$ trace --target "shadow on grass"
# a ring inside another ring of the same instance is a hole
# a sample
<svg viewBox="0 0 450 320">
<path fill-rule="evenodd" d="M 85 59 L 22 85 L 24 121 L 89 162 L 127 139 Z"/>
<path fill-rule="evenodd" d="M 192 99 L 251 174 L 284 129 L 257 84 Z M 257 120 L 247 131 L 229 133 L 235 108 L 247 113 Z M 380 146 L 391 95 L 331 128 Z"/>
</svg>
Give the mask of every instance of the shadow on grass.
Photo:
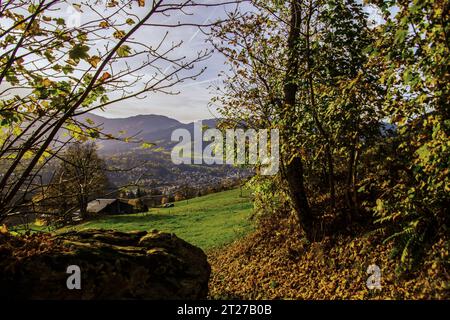
<svg viewBox="0 0 450 320">
<path fill-rule="evenodd" d="M 96 218 L 85 222 L 85 224 L 97 224 L 101 223 L 110 224 L 117 224 L 138 223 L 144 223 L 160 221 L 170 221 L 175 220 L 180 218 L 174 215 L 164 214 L 154 214 L 144 213 L 138 215 L 132 214 L 134 215 L 109 215 Z"/>
</svg>

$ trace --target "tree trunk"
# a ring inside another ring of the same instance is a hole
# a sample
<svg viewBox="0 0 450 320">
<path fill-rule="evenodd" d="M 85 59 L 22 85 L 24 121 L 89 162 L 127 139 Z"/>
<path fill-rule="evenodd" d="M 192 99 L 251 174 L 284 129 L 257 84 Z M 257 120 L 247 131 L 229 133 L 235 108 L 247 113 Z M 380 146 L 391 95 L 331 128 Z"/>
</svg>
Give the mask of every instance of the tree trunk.
<svg viewBox="0 0 450 320">
<path fill-rule="evenodd" d="M 304 231 L 307 238 L 312 241 L 312 228 L 313 222 L 312 215 L 308 200 L 304 183 L 304 167 L 300 155 L 295 155 L 292 159 L 288 160 L 285 169 L 285 174 L 288 185 L 290 196 L 301 226 Z M 285 105 L 289 108 L 295 108 L 296 102 L 296 97 L 298 90 L 298 86 L 296 83 L 296 78 L 299 72 L 299 52 L 298 41 L 300 37 L 301 17 L 301 6 L 298 1 L 294 0 L 291 3 L 291 16 L 288 43 L 288 52 L 289 56 L 287 73 L 285 77 L 284 94 L 284 99 Z"/>
<path fill-rule="evenodd" d="M 353 201 L 353 192 L 354 164 L 355 160 L 356 148 L 355 143 L 352 143 L 348 160 L 347 174 L 346 181 L 346 189 L 345 194 L 346 202 L 348 213 L 347 217 L 348 223 L 351 223 L 353 214 L 355 210 L 355 205 Z"/>
<path fill-rule="evenodd" d="M 302 160 L 299 156 L 295 156 L 289 164 L 286 165 L 286 176 L 289 188 L 291 198 L 300 224 L 305 233 L 308 240 L 312 240 L 313 228 L 313 220 L 312 213 L 310 208 L 306 191 L 304 184 L 304 173 Z"/>
</svg>

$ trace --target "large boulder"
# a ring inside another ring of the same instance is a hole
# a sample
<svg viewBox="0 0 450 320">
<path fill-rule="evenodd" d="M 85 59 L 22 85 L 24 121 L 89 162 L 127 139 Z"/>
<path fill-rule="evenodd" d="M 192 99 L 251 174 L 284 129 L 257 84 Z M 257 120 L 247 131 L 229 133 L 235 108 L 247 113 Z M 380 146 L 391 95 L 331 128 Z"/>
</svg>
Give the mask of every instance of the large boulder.
<svg viewBox="0 0 450 320">
<path fill-rule="evenodd" d="M 21 237 L 0 234 L 0 299 L 15 299 L 206 299 L 210 269 L 206 256 L 202 250 L 180 239 L 173 234 L 161 233 L 156 231 L 148 232 L 132 232 L 126 233 L 108 230 L 87 230 L 79 232 L 70 232 L 53 236 L 46 235 Z M 65 272 L 70 265 L 79 266 L 81 273 L 81 289 L 68 290 L 67 279 L 72 275 Z"/>
</svg>

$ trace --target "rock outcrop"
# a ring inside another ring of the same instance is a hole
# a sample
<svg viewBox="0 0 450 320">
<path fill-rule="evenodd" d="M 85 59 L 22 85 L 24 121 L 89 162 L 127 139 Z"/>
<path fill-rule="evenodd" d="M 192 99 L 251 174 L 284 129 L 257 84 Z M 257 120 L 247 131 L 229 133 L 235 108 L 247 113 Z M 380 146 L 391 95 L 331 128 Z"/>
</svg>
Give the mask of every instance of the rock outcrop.
<svg viewBox="0 0 450 320">
<path fill-rule="evenodd" d="M 202 250 L 180 239 L 173 234 L 161 233 L 156 231 L 148 232 L 132 232 L 128 233 L 106 230 L 89 230 L 78 232 L 74 231 L 54 236 L 43 235 L 39 236 L 17 237 L 0 235 L 0 299 L 15 299 L 206 299 L 210 269 L 206 256 Z M 65 272 L 70 264 L 80 267 L 81 289 L 67 289 L 67 279 L 72 275 Z"/>
</svg>

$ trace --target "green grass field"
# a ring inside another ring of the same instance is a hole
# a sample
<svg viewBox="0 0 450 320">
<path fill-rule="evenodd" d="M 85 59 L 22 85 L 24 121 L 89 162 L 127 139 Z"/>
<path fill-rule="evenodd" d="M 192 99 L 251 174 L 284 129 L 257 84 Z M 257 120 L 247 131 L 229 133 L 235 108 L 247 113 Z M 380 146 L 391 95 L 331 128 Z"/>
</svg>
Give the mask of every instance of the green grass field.
<svg viewBox="0 0 450 320">
<path fill-rule="evenodd" d="M 153 208 L 147 213 L 107 216 L 72 227 L 67 227 L 59 231 L 76 230 L 81 230 L 93 228 L 98 229 L 112 229 L 120 231 L 149 230 L 155 229 L 166 232 L 174 233 L 179 237 L 205 250 L 222 246 L 246 234 L 252 230 L 252 223 L 249 219 L 252 209 L 252 204 L 246 192 L 241 198 L 239 190 L 235 189 L 192 199 L 175 202 L 174 208 Z"/>
</svg>

